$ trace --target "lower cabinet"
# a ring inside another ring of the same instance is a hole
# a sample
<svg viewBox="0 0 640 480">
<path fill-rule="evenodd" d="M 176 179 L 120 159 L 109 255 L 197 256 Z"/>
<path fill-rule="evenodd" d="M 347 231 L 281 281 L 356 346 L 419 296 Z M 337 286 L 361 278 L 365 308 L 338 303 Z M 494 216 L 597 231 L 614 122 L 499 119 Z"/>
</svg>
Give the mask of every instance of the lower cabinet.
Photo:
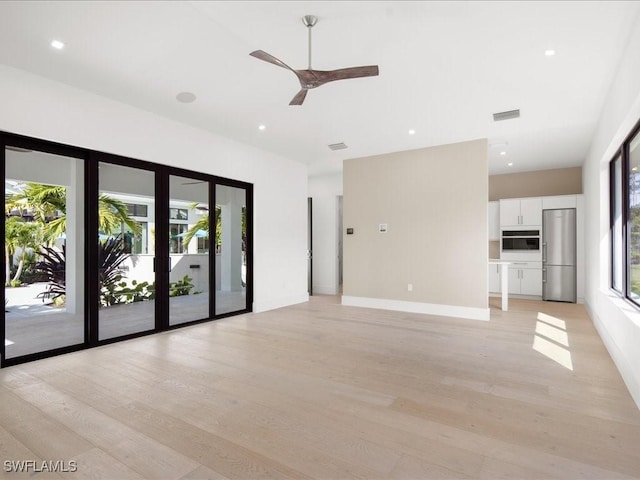
<svg viewBox="0 0 640 480">
<path fill-rule="evenodd" d="M 542 296 L 542 267 L 541 262 L 513 262 L 510 266 L 508 283 L 509 285 L 509 294 L 514 294 L 538 296 Z"/>
</svg>

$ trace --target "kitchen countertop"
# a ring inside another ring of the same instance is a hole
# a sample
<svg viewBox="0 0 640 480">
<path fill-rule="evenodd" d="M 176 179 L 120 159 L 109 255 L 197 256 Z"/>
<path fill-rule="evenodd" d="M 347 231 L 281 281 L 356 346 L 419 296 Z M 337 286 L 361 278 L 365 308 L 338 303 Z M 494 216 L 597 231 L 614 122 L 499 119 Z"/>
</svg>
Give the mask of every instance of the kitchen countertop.
<svg viewBox="0 0 640 480">
<path fill-rule="evenodd" d="M 508 265 L 514 262 L 504 260 L 496 259 L 489 259 L 488 263 L 491 264 L 501 264 Z"/>
</svg>

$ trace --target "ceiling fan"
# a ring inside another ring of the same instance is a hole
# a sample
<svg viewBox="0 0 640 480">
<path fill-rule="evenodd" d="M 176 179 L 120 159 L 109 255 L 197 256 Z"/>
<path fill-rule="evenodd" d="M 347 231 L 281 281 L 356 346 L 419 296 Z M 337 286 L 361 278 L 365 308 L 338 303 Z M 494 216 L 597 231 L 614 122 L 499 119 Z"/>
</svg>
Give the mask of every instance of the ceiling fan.
<svg viewBox="0 0 640 480">
<path fill-rule="evenodd" d="M 302 105 L 307 94 L 308 90 L 315 88 L 332 81 L 347 79 L 376 76 L 380 73 L 377 65 L 346 68 L 328 71 L 316 70 L 312 69 L 311 64 L 311 29 L 317 22 L 317 17 L 311 15 L 307 15 L 302 18 L 304 25 L 308 27 L 308 40 L 309 62 L 308 69 L 304 70 L 294 70 L 279 59 L 261 50 L 256 50 L 249 54 L 254 57 L 292 71 L 298 78 L 302 89 L 294 96 L 289 105 Z"/>
</svg>

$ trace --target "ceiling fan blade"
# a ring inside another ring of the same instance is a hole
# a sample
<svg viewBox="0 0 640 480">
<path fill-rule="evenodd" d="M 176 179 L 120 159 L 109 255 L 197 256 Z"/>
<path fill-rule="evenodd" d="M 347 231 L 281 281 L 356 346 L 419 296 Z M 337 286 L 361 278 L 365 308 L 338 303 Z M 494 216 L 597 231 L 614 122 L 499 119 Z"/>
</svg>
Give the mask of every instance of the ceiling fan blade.
<svg viewBox="0 0 640 480">
<path fill-rule="evenodd" d="M 257 50 L 250 53 L 250 55 L 254 57 L 264 61 L 281 67 L 295 72 L 293 69 L 280 60 L 273 56 L 261 50 Z"/>
<path fill-rule="evenodd" d="M 289 105 L 302 105 L 308 91 L 307 89 L 301 89 L 290 102 Z"/>
<path fill-rule="evenodd" d="M 319 84 L 323 84 L 329 82 L 338 80 L 358 78 L 375 76 L 379 76 L 379 69 L 377 65 L 371 66 L 353 67 L 328 71 L 319 71 L 313 70 L 319 79 Z"/>
</svg>

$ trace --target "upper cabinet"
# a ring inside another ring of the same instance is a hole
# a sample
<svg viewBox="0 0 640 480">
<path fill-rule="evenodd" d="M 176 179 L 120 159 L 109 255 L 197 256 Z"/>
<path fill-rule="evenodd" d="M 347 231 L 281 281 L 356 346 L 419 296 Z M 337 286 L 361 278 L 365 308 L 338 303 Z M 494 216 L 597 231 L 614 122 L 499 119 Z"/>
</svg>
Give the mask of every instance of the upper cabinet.
<svg viewBox="0 0 640 480">
<path fill-rule="evenodd" d="M 577 208 L 577 195 L 562 195 L 560 196 L 550 196 L 542 197 L 542 209 L 552 209 Z"/>
<path fill-rule="evenodd" d="M 488 233 L 489 241 L 496 241 L 500 239 L 500 210 L 498 201 L 492 201 L 488 203 Z"/>
<path fill-rule="evenodd" d="M 542 222 L 542 198 L 538 197 L 514 199 L 504 199 L 499 201 L 499 208 L 500 226 L 516 226 L 520 225 L 527 226 L 539 226 Z"/>
</svg>

